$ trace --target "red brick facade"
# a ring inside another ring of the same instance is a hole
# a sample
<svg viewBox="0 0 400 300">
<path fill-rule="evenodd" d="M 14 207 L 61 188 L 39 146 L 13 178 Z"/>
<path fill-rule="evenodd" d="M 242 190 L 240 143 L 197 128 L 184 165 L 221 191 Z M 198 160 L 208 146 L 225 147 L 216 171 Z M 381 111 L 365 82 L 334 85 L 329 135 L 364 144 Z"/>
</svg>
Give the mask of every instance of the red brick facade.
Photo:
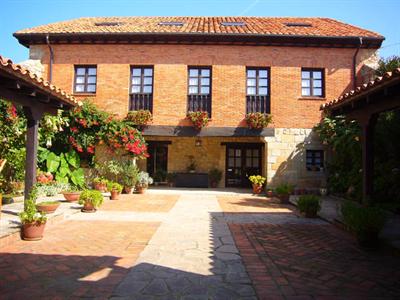
<svg viewBox="0 0 400 300">
<path fill-rule="evenodd" d="M 271 113 L 274 121 L 269 127 L 282 128 L 311 128 L 320 120 L 319 106 L 325 101 L 339 97 L 342 93 L 352 88 L 352 73 L 354 49 L 251 46 L 214 45 L 94 45 L 70 44 L 68 45 L 54 45 L 53 83 L 69 92 L 73 92 L 74 65 L 97 65 L 97 95 L 74 95 L 79 99 L 87 97 L 99 106 L 122 117 L 128 112 L 130 77 L 130 65 L 147 65 L 154 66 L 153 114 L 154 118 L 153 125 L 191 125 L 185 118 L 187 106 L 187 66 L 212 66 L 212 120 L 208 126 L 245 126 L 244 119 L 246 108 L 246 67 L 270 67 Z M 325 97 L 320 99 L 309 99 L 301 98 L 301 67 L 325 68 Z M 31 45 L 31 58 L 40 59 L 48 73 L 49 56 L 47 45 Z M 364 59 L 374 55 L 375 49 L 368 50 L 362 49 L 358 55 Z"/>
</svg>

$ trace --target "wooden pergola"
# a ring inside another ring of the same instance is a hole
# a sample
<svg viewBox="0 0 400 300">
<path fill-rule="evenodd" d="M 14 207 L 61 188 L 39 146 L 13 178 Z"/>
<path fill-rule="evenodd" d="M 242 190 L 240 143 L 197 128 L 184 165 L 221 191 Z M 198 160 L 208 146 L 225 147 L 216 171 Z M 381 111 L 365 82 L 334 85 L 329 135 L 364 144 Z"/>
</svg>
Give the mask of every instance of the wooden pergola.
<svg viewBox="0 0 400 300">
<path fill-rule="evenodd" d="M 0 57 L 0 98 L 22 106 L 26 116 L 27 120 L 26 156 L 25 171 L 25 199 L 26 199 L 33 185 L 36 181 L 37 155 L 38 141 L 38 128 L 40 119 L 46 114 L 56 115 L 58 109 L 69 109 L 79 104 L 75 98 L 24 68 L 15 64 L 11 60 Z"/>
<path fill-rule="evenodd" d="M 392 72 L 388 72 L 383 76 L 375 79 L 366 84 L 362 85 L 334 100 L 321 106 L 321 108 L 326 114 L 335 116 L 338 115 L 343 115 L 350 120 L 357 120 L 362 129 L 361 137 L 362 147 L 362 161 L 363 183 L 363 199 L 364 203 L 368 202 L 373 193 L 374 157 L 374 130 L 378 117 L 380 113 L 392 110 L 400 107 L 400 67 Z"/>
</svg>

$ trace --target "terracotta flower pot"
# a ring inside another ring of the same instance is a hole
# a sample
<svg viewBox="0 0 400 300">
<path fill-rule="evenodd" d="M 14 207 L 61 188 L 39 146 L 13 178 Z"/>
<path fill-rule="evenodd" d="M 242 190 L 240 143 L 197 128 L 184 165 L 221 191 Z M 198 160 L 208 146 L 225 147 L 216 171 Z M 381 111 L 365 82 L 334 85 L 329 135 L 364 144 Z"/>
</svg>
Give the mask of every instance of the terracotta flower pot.
<svg viewBox="0 0 400 300">
<path fill-rule="evenodd" d="M 289 200 L 290 196 L 289 194 L 279 194 L 278 197 L 279 198 L 281 203 L 284 204 L 289 204 Z"/>
<path fill-rule="evenodd" d="M 211 188 L 217 188 L 217 182 L 211 181 L 210 184 Z"/>
<path fill-rule="evenodd" d="M 36 223 L 31 223 L 23 224 L 21 230 L 22 235 L 22 239 L 30 241 L 35 241 L 40 240 L 43 238 L 43 234 L 46 223 L 42 223 L 34 222 Z"/>
<path fill-rule="evenodd" d="M 85 202 L 85 203 L 81 211 L 87 213 L 92 213 L 96 212 L 96 209 L 91 202 Z"/>
<path fill-rule="evenodd" d="M 40 212 L 51 213 L 55 212 L 60 205 L 60 204 L 58 201 L 57 203 L 47 204 L 42 204 L 40 203 L 36 204 L 36 209 Z"/>
<path fill-rule="evenodd" d="M 73 202 L 79 200 L 80 192 L 64 192 L 62 193 L 65 199 L 69 202 Z"/>
<path fill-rule="evenodd" d="M 127 194 L 132 194 L 134 189 L 133 187 L 126 187 L 125 185 L 124 190 L 124 192 Z"/>
<path fill-rule="evenodd" d="M 253 193 L 256 194 L 260 194 L 262 192 L 263 186 L 261 185 L 253 184 Z"/>
<path fill-rule="evenodd" d="M 104 192 L 106 191 L 106 184 L 102 183 L 94 183 L 94 189 L 99 191 Z"/>
<path fill-rule="evenodd" d="M 271 197 L 275 196 L 274 195 L 273 191 L 269 190 L 266 192 L 267 197 L 271 198 Z"/>
<path fill-rule="evenodd" d="M 112 190 L 111 193 L 111 195 L 110 199 L 113 200 L 119 200 L 120 192 L 116 190 Z"/>
<path fill-rule="evenodd" d="M 146 192 L 147 188 L 145 187 L 137 187 L 136 189 L 139 194 L 144 194 Z"/>
</svg>

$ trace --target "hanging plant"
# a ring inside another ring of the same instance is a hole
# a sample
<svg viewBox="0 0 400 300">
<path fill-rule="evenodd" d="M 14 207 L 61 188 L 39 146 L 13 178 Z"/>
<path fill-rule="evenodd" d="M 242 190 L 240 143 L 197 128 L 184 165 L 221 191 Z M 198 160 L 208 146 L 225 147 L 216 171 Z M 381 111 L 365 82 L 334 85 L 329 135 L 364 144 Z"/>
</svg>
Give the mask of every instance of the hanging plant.
<svg viewBox="0 0 400 300">
<path fill-rule="evenodd" d="M 272 116 L 271 115 L 258 112 L 254 112 L 256 113 L 248 113 L 245 118 L 247 124 L 250 129 L 262 129 L 268 126 L 268 124 L 270 124 L 272 120 Z"/>
<path fill-rule="evenodd" d="M 127 115 L 125 119 L 125 121 L 130 123 L 134 126 L 140 127 L 145 126 L 152 121 L 152 113 L 148 110 L 139 110 L 135 111 L 130 111 Z"/>
<path fill-rule="evenodd" d="M 200 130 L 208 125 L 209 120 L 208 113 L 205 111 L 191 111 L 187 113 L 187 118 L 192 122 L 195 129 Z"/>
</svg>

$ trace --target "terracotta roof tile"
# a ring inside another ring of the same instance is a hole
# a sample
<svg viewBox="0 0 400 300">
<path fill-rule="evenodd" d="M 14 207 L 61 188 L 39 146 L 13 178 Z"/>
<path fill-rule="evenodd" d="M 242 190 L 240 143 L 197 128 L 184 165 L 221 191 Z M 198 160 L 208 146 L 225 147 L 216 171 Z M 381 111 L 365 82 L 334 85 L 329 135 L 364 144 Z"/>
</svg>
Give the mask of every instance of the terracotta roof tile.
<svg viewBox="0 0 400 300">
<path fill-rule="evenodd" d="M 215 35 L 222 34 L 256 35 L 311 36 L 316 37 L 320 36 L 337 37 L 357 37 L 384 38 L 380 34 L 351 25 L 327 18 L 306 18 L 272 17 L 87 17 L 54 23 L 21 30 L 16 32 L 16 35 L 29 34 L 91 34 L 146 33 L 175 33 L 198 34 L 211 34 Z M 223 22 L 244 22 L 245 26 L 224 26 L 220 24 Z M 160 22 L 183 22 L 183 26 L 167 26 L 159 25 Z M 300 23 L 311 24 L 311 26 L 288 26 L 287 23 Z"/>
<path fill-rule="evenodd" d="M 14 64 L 11 60 L 4 57 L 0 56 L 0 69 L 17 76 L 23 80 L 37 86 L 43 90 L 49 92 L 56 97 L 67 103 L 72 104 L 73 106 L 82 104 L 81 102 L 76 100 L 74 97 L 63 90 L 51 84 L 47 81 L 25 68 L 17 64 Z"/>
<path fill-rule="evenodd" d="M 331 101 L 321 105 L 320 110 L 328 110 L 335 107 L 339 106 L 345 103 L 350 102 L 357 97 L 370 91 L 381 85 L 393 80 L 393 79 L 400 80 L 400 68 L 396 68 L 393 72 L 388 72 L 383 75 L 372 80 L 365 84 L 363 84 L 355 89 L 350 91 Z"/>
</svg>

